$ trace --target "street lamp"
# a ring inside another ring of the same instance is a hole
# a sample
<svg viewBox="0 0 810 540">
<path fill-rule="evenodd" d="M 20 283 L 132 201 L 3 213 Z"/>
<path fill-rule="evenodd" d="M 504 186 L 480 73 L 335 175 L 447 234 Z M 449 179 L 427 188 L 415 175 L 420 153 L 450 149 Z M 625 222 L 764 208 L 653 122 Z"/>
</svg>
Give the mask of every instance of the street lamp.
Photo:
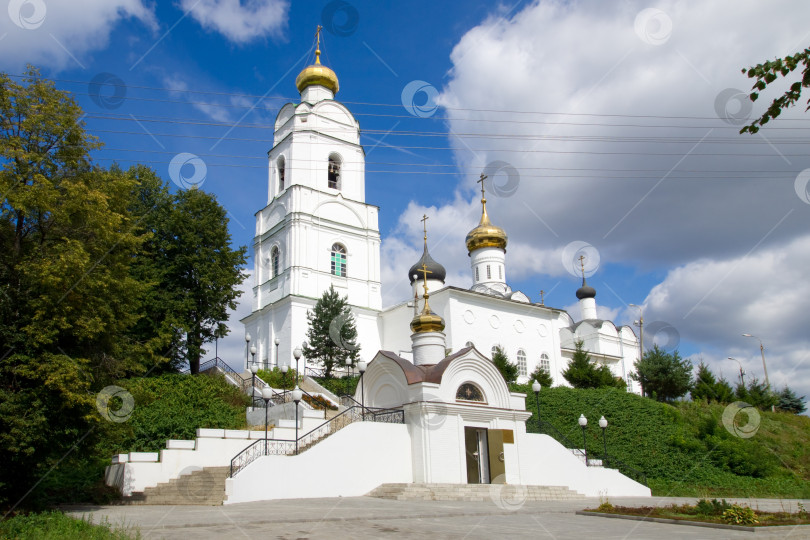
<svg viewBox="0 0 810 540">
<path fill-rule="evenodd" d="M 740 376 L 740 381 L 743 388 L 745 387 L 744 379 L 744 375 L 745 373 L 740 362 L 736 358 L 730 357 L 728 357 L 729 360 L 733 360 L 737 362 L 739 366 Z"/>
<path fill-rule="evenodd" d="M 248 361 L 248 355 L 251 339 L 252 339 L 250 333 L 246 333 L 245 337 L 246 345 L 246 365 Z"/>
<path fill-rule="evenodd" d="M 743 333 L 742 336 L 747 337 L 751 337 L 759 340 L 764 373 L 765 377 L 766 386 L 770 389 L 769 379 L 765 359 L 764 350 L 764 346 L 760 338 L 749 333 Z"/>
<path fill-rule="evenodd" d="M 250 365 L 250 370 L 252 374 L 252 391 L 251 395 L 252 401 L 255 397 L 255 386 L 256 374 L 258 370 L 258 366 L 254 363 Z"/>
<path fill-rule="evenodd" d="M 633 323 L 639 327 L 640 335 L 639 339 L 640 341 L 640 347 L 639 360 L 642 361 L 644 352 L 643 345 L 643 323 L 644 325 L 643 316 L 643 312 L 642 307 L 632 303 L 627 305 L 631 306 L 629 307 L 634 307 L 638 309 L 640 314 L 639 320 Z"/>
<path fill-rule="evenodd" d="M 272 389 L 268 386 L 263 388 L 261 392 L 262 398 L 265 402 L 265 450 L 264 455 L 267 455 L 268 447 L 268 414 L 269 402 L 272 397 Z"/>
<path fill-rule="evenodd" d="M 298 386 L 299 374 L 299 366 L 298 362 L 302 355 L 302 351 L 300 347 L 296 347 L 293 352 L 293 355 L 295 359 L 296 363 L 296 387 Z"/>
<path fill-rule="evenodd" d="M 541 384 L 537 380 L 533 380 L 532 389 L 534 392 L 536 398 L 537 412 L 537 417 L 539 433 L 541 430 L 540 412 L 539 401 L 539 393 L 541 389 Z"/>
<path fill-rule="evenodd" d="M 251 360 L 254 365 L 255 363 L 255 356 L 257 352 L 257 349 L 255 345 L 251 345 L 250 350 L 251 356 Z"/>
<path fill-rule="evenodd" d="M 289 370 L 289 366 L 285 364 L 286 365 L 281 366 L 282 378 L 285 389 L 286 389 L 287 381 L 286 379 L 288 370 Z"/>
<path fill-rule="evenodd" d="M 303 393 L 296 384 L 295 388 L 292 392 L 292 397 L 295 404 L 295 409 L 296 413 L 295 417 L 295 454 L 298 455 L 298 424 L 299 420 L 298 407 L 299 403 L 302 399 Z"/>
<path fill-rule="evenodd" d="M 347 377 L 351 377 L 351 372 L 352 360 L 350 356 L 345 359 L 345 363 L 347 371 Z"/>
<path fill-rule="evenodd" d="M 279 364 L 278 359 L 279 359 L 278 350 L 280 342 L 280 340 L 277 336 L 274 340 L 275 348 L 275 364 L 277 368 Z"/>
<path fill-rule="evenodd" d="M 358 364 L 358 368 L 360 373 L 361 393 L 361 413 L 364 421 L 364 415 L 365 411 L 364 404 L 364 374 L 367 368 L 367 363 L 361 360 Z"/>
<path fill-rule="evenodd" d="M 587 451 L 586 434 L 586 427 L 588 422 L 586 417 L 582 413 L 578 420 L 578 422 L 582 430 L 583 438 L 583 450 L 585 457 L 585 463 L 588 467 Z"/>
<path fill-rule="evenodd" d="M 603 467 L 607 465 L 607 461 L 606 438 L 605 434 L 608 422 L 604 416 L 602 416 L 599 421 L 599 427 L 601 428 L 603 437 L 603 446 L 604 450 L 603 457 Z"/>
</svg>

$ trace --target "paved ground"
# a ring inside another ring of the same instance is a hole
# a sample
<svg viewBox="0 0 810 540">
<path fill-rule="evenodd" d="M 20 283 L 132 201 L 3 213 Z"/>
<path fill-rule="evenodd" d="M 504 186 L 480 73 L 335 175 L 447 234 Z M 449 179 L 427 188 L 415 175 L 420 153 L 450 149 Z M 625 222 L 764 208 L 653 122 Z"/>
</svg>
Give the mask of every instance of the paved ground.
<svg viewBox="0 0 810 540">
<path fill-rule="evenodd" d="M 208 539 L 223 538 L 336 539 L 396 538 L 489 539 L 503 537 L 525 537 L 559 539 L 648 539 L 652 540 L 697 539 L 760 539 L 765 538 L 810 539 L 810 528 L 794 528 L 772 533 L 761 531 L 754 533 L 574 515 L 576 510 L 599 506 L 598 498 L 575 501 L 529 502 L 510 501 L 508 496 L 502 500 L 495 494 L 492 501 L 480 502 L 396 501 L 364 497 L 271 501 L 211 507 L 191 506 L 139 506 L 65 507 L 66 511 L 75 516 L 91 516 L 96 523 L 105 518 L 112 524 L 137 528 L 144 539 Z M 755 509 L 797 511 L 796 500 L 737 499 Z M 696 499 L 654 498 L 612 498 L 611 503 L 632 506 L 649 506 L 685 502 L 694 503 Z M 802 501 L 809 507 L 810 501 Z"/>
</svg>

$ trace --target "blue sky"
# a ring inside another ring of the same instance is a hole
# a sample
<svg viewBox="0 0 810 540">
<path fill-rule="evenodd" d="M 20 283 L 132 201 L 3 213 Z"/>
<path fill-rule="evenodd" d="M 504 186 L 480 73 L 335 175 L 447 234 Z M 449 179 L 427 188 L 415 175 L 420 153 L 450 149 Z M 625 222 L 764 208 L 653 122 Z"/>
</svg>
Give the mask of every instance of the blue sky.
<svg viewBox="0 0 810 540">
<path fill-rule="evenodd" d="M 468 263 L 462 237 L 476 224 L 480 207 L 474 181 L 487 165 L 498 162 L 511 166 L 495 176 L 489 215 L 511 236 L 507 256 L 509 284 L 538 301 L 540 289 L 547 291 L 546 303 L 578 315 L 574 294 L 579 280 L 569 271 L 578 246 L 586 245 L 601 315 L 626 325 L 638 316 L 628 303 L 643 305 L 646 323 L 670 327 L 656 338 L 733 379 L 739 358 L 750 377 L 763 377 L 758 342 L 740 335 L 749 331 L 764 340 L 772 385 L 789 384 L 810 395 L 810 349 L 804 304 L 810 290 L 803 272 L 810 256 L 807 137 L 810 120 L 797 106 L 756 136 L 738 135 L 739 126 L 764 108 L 743 99 L 751 84 L 739 69 L 810 45 L 805 24 L 810 7 L 790 2 L 655 2 L 430 2 L 388 3 L 357 1 L 290 3 L 277 0 L 74 0 L 11 0 L 7 16 L 0 12 L 0 69 L 18 75 L 29 61 L 75 96 L 87 113 L 86 124 L 107 146 L 95 154 L 100 164 L 144 162 L 169 179 L 169 162 L 180 153 L 196 154 L 206 166 L 202 188 L 215 194 L 229 212 L 234 243 L 251 245 L 254 213 L 266 202 L 266 153 L 272 141 L 272 123 L 281 104 L 298 99 L 293 79 L 311 59 L 315 26 L 324 25 L 323 61 L 337 72 L 341 88 L 336 98 L 349 106 L 361 124 L 367 156 L 367 202 L 380 206 L 385 303 L 390 304 L 406 297 L 405 273 L 420 251 L 422 212 L 430 215 L 432 253 L 448 270 L 451 285 L 469 286 Z M 232 336 L 220 344 L 222 353 L 235 357 L 243 354 L 242 329 L 234 319 Z M 120 80 L 126 94 L 114 95 L 110 81 Z M 762 100 L 777 96 L 779 86 Z"/>
</svg>

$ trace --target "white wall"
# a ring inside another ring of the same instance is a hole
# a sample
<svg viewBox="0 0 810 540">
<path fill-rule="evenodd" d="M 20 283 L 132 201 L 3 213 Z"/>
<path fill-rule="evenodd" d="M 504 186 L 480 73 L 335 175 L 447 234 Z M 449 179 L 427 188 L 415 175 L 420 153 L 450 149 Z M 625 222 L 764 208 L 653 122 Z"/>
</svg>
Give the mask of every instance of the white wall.
<svg viewBox="0 0 810 540">
<path fill-rule="evenodd" d="M 535 485 L 565 486 L 587 496 L 609 496 L 613 497 L 626 496 L 651 496 L 650 489 L 643 485 L 623 475 L 615 469 L 586 466 L 580 459 L 550 436 L 538 434 L 516 434 L 516 439 L 519 463 L 520 484 Z"/>
<path fill-rule="evenodd" d="M 406 425 L 358 422 L 348 426 L 297 456 L 267 456 L 257 459 L 234 477 L 226 481 L 226 504 L 279 499 L 362 496 L 384 483 L 408 483 L 413 481 L 411 466 L 411 444 Z"/>
</svg>

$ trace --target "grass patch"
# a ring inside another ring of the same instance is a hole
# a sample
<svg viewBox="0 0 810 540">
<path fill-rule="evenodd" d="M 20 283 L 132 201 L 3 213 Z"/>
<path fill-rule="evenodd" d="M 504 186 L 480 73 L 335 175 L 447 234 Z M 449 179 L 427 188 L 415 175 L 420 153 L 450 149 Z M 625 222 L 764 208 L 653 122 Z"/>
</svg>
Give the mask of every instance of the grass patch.
<svg viewBox="0 0 810 540">
<path fill-rule="evenodd" d="M 20 540 L 130 540 L 134 538 L 141 538 L 140 533 L 135 530 L 135 537 L 132 530 L 112 526 L 106 521 L 99 524 L 94 524 L 90 521 L 71 518 L 60 512 L 41 512 L 43 513 L 21 514 L 0 522 L 0 538 Z"/>
</svg>

